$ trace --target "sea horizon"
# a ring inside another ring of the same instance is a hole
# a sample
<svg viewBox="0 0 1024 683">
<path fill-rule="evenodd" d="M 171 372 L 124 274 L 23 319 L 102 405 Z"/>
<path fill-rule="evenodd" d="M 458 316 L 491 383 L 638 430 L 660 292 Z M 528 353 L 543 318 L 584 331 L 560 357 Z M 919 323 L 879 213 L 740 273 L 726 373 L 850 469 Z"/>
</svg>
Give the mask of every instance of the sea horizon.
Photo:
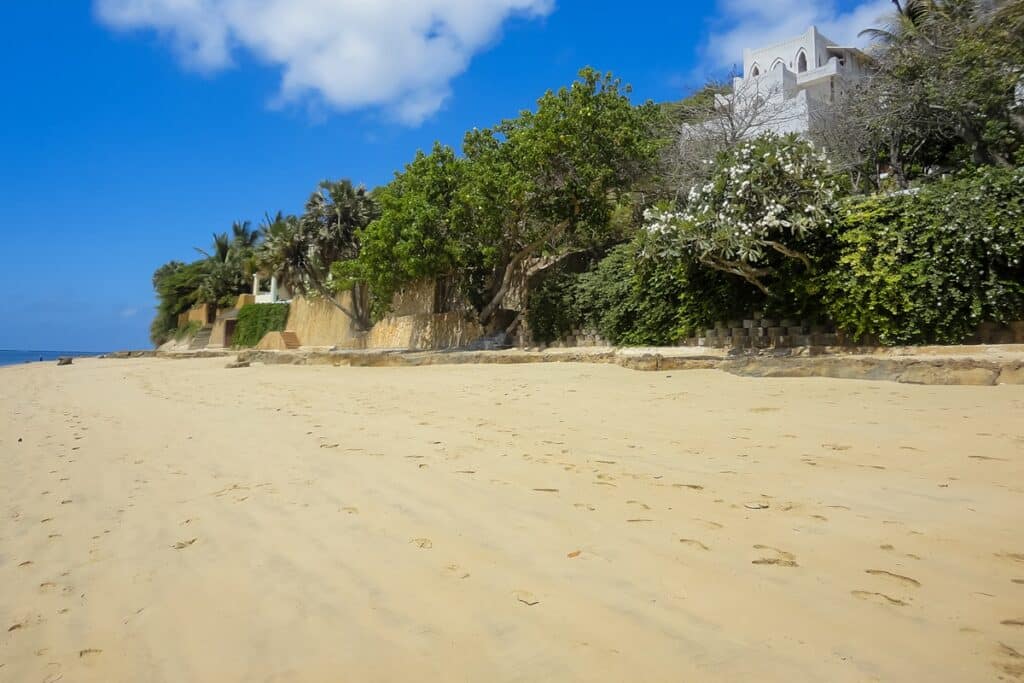
<svg viewBox="0 0 1024 683">
<path fill-rule="evenodd" d="M 33 362 L 40 362 L 53 361 L 62 356 L 81 357 L 94 357 L 107 352 L 103 351 L 82 351 L 60 350 L 20 349 L 0 349 L 0 366 L 16 365 Z"/>
</svg>

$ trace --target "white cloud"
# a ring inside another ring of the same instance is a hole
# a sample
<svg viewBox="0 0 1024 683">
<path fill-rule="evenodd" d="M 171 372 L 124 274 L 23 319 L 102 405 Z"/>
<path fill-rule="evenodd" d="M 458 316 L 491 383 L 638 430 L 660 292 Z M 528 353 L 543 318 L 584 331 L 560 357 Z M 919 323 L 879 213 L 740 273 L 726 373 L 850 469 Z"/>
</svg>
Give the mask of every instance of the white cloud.
<svg viewBox="0 0 1024 683">
<path fill-rule="evenodd" d="M 210 73 L 231 67 L 235 50 L 246 50 L 260 60 L 283 69 L 277 101 L 287 104 L 312 97 L 342 111 L 379 106 L 404 123 L 417 124 L 438 110 L 450 93 L 450 80 L 465 70 L 473 56 L 497 38 L 503 24 L 512 15 L 539 17 L 552 12 L 555 0 L 95 0 L 96 15 L 102 23 L 119 30 L 152 29 L 169 39 L 186 67 Z"/>
<path fill-rule="evenodd" d="M 862 45 L 866 42 L 857 35 L 863 29 L 884 24 L 886 17 L 895 10 L 891 0 L 861 0 L 851 9 L 843 11 L 835 0 L 810 1 L 806 0 L 719 0 L 716 24 L 724 28 L 712 32 L 702 51 L 702 69 L 709 71 L 717 71 L 742 62 L 743 49 L 764 46 L 801 34 L 812 24 L 816 25 L 825 36 L 843 45 Z"/>
</svg>

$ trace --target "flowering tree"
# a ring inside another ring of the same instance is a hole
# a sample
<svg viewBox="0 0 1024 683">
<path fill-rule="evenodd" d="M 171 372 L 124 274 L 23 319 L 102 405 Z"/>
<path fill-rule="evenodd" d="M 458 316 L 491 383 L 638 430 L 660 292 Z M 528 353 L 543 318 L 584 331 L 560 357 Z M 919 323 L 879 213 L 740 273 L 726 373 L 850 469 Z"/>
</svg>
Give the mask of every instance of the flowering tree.
<svg viewBox="0 0 1024 683">
<path fill-rule="evenodd" d="M 736 146 L 720 154 L 707 181 L 691 190 L 677 209 L 651 209 L 646 214 L 650 245 L 648 252 L 668 258 L 692 257 L 704 265 L 742 278 L 770 297 L 773 278 L 797 264 L 807 271 L 813 270 L 822 240 L 827 238 L 834 221 L 835 204 L 843 189 L 841 181 L 831 173 L 828 159 L 809 143 L 794 136 L 781 137 L 769 134 Z"/>
</svg>

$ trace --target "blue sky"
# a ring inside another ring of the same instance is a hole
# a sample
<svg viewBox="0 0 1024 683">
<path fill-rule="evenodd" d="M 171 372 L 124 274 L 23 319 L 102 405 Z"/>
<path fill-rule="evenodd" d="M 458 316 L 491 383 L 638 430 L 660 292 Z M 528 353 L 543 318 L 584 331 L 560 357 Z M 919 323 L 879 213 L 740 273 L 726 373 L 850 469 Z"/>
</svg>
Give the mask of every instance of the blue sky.
<svg viewBox="0 0 1024 683">
<path fill-rule="evenodd" d="M 71 0 L 4 2 L 0 72 L 4 73 L 0 122 L 0 348 L 103 350 L 146 347 L 154 303 L 150 280 L 153 270 L 170 259 L 192 260 L 213 232 L 226 231 L 235 219 L 259 220 L 265 212 L 297 212 L 319 179 L 347 177 L 370 186 L 384 183 L 419 149 L 428 149 L 434 140 L 458 146 L 465 129 L 493 123 L 531 105 L 544 90 L 567 84 L 584 64 L 612 71 L 634 86 L 635 99 L 675 100 L 741 60 L 740 49 L 799 33 L 814 21 L 836 40 L 849 40 L 889 6 L 885 0 L 802 2 L 779 0 L 763 11 L 754 0 L 623 2 L 604 0 Z"/>
</svg>

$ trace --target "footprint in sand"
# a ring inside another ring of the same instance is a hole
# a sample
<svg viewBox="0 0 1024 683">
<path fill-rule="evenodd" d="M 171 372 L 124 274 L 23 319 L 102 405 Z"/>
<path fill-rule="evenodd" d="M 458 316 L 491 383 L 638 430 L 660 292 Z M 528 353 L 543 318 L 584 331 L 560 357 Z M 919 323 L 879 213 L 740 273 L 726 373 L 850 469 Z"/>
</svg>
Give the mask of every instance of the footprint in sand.
<svg viewBox="0 0 1024 683">
<path fill-rule="evenodd" d="M 467 579 L 472 575 L 458 565 L 454 563 L 446 565 L 446 570 L 452 575 L 457 577 L 460 579 Z"/>
<path fill-rule="evenodd" d="M 414 538 L 409 541 L 415 544 L 422 549 L 432 549 L 432 543 L 431 539 L 427 538 Z"/>
<path fill-rule="evenodd" d="M 190 546 L 196 542 L 198 538 L 193 538 L 186 541 L 180 541 L 175 543 L 171 548 L 178 550 L 186 548 Z"/>
<path fill-rule="evenodd" d="M 853 596 L 863 600 L 871 601 L 882 604 L 887 604 L 893 606 L 907 606 L 906 602 L 892 597 L 883 593 L 860 590 L 854 590 L 850 592 Z"/>
<path fill-rule="evenodd" d="M 92 648 L 88 648 L 79 651 L 79 657 L 82 658 L 98 655 L 102 653 L 101 649 Z"/>
<path fill-rule="evenodd" d="M 676 488 L 685 488 L 693 490 L 700 491 L 704 489 L 704 486 L 700 485 L 692 484 L 685 484 L 677 483 L 672 486 Z"/>
<path fill-rule="evenodd" d="M 999 641 L 998 653 L 1009 660 L 993 662 L 994 665 L 1008 675 L 1016 679 L 1024 678 L 1024 655 L 1012 647 L 1005 644 Z"/>
<path fill-rule="evenodd" d="M 724 525 L 710 520 L 706 520 L 701 518 L 693 518 L 693 521 L 697 521 L 704 525 L 709 529 L 716 530 L 724 528 Z"/>
<path fill-rule="evenodd" d="M 920 587 L 920 582 L 910 577 L 883 570 L 875 569 L 868 569 L 864 571 L 871 575 L 885 577 L 893 579 L 915 587 Z"/>
<path fill-rule="evenodd" d="M 520 602 L 530 607 L 537 605 L 539 602 L 535 595 L 528 591 L 522 590 L 516 590 L 511 594 Z"/>
<path fill-rule="evenodd" d="M 359 514 L 359 509 L 354 506 L 348 506 L 342 508 L 342 512 L 343 511 L 350 515 L 355 514 Z"/>
<path fill-rule="evenodd" d="M 681 543 L 692 546 L 697 547 L 705 551 L 709 551 L 709 547 L 701 542 L 694 539 L 680 538 L 679 541 Z"/>
<path fill-rule="evenodd" d="M 31 565 L 34 563 L 31 561 L 23 561 L 17 566 L 22 567 L 26 567 Z"/>
<path fill-rule="evenodd" d="M 1006 626 L 1020 627 L 1024 627 L 1024 618 L 1017 619 L 1010 619 L 1002 620 L 999 624 Z"/>
<path fill-rule="evenodd" d="M 770 546 L 762 545 L 758 544 L 753 546 L 756 550 L 769 551 L 775 554 L 775 557 L 763 557 L 752 561 L 752 564 L 763 565 L 771 565 L 787 567 L 797 567 L 798 565 L 793 554 Z"/>
</svg>

